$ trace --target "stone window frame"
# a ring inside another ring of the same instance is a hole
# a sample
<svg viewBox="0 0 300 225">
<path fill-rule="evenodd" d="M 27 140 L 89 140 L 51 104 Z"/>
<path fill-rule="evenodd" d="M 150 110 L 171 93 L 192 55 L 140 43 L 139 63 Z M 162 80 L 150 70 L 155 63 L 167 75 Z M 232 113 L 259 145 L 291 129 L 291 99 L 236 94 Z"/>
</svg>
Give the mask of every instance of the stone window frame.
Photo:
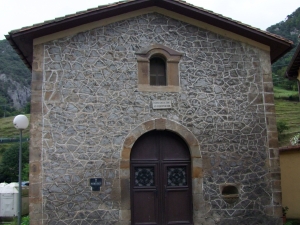
<svg viewBox="0 0 300 225">
<path fill-rule="evenodd" d="M 179 72 L 178 65 L 179 67 L 179 62 L 183 54 L 178 52 L 163 45 L 159 44 L 154 44 L 140 51 L 136 52 L 137 57 L 138 71 L 138 91 L 164 92 L 179 92 L 180 90 Z M 150 58 L 160 56 L 166 59 L 166 86 L 158 86 L 150 85 Z"/>
</svg>

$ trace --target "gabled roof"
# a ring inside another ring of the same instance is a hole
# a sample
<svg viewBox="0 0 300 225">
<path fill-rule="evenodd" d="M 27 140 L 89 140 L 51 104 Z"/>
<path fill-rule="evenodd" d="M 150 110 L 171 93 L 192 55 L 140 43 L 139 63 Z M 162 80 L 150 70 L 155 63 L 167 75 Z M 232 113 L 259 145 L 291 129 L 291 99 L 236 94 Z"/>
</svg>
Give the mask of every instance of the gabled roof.
<svg viewBox="0 0 300 225">
<path fill-rule="evenodd" d="M 78 26 L 96 21 L 142 9 L 155 6 L 192 18 L 237 34 L 243 36 L 270 47 L 271 51 L 271 61 L 274 62 L 292 48 L 293 42 L 292 42 L 277 35 L 258 29 L 215 13 L 187 3 L 181 0 L 127 0 L 111 4 L 105 5 L 68 15 L 38 24 L 11 31 L 6 37 L 6 38 L 28 67 L 31 68 L 33 57 L 33 40 L 40 37 L 68 29 Z"/>
<path fill-rule="evenodd" d="M 300 43 L 299 43 L 293 56 L 287 68 L 286 73 L 286 77 L 290 79 L 294 79 L 298 77 L 298 72 L 300 69 Z"/>
</svg>

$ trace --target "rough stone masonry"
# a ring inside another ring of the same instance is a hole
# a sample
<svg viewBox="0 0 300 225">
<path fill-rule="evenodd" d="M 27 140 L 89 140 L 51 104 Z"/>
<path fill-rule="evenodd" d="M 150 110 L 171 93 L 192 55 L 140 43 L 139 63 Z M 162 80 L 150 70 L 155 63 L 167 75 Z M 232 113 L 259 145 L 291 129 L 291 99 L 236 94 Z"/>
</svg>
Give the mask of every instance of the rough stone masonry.
<svg viewBox="0 0 300 225">
<path fill-rule="evenodd" d="M 38 196 L 31 201 L 31 218 L 34 225 L 42 218 L 45 224 L 130 224 L 130 210 L 122 210 L 123 197 L 120 167 L 125 140 L 131 132 L 142 124 L 159 119 L 168 123 L 176 124 L 194 135 L 199 145 L 201 170 L 198 174 L 197 182 L 193 182 L 193 196 L 194 224 L 265 224 L 280 224 L 280 188 L 276 191 L 278 176 L 278 157 L 273 153 L 276 148 L 276 132 L 269 53 L 258 48 L 217 34 L 157 13 L 150 13 L 107 25 L 75 35 L 55 40 L 35 47 L 34 51 L 32 101 L 32 130 L 40 130 L 42 135 L 33 134 L 31 141 L 31 169 L 32 191 Z M 137 65 L 136 52 L 153 44 L 161 44 L 183 54 L 179 64 L 180 92 L 145 92 L 137 90 Z M 238 190 L 238 199 L 232 203 L 224 201 L 220 187 L 225 184 L 234 184 Z M 100 192 L 92 192 L 88 182 L 90 177 L 103 177 L 103 183 Z M 172 100 L 172 108 L 155 110 L 151 106 L 152 100 Z M 42 95 L 43 102 L 39 103 Z"/>
</svg>

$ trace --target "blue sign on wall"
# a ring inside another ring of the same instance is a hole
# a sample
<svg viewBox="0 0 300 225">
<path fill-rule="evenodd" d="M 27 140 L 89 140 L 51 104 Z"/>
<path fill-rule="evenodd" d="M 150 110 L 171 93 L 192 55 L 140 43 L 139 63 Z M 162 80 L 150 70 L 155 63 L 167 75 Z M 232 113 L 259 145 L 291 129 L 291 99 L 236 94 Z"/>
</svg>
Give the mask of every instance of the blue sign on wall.
<svg viewBox="0 0 300 225">
<path fill-rule="evenodd" d="M 102 186 L 102 178 L 90 178 L 90 186 L 92 187 L 92 191 L 100 191 L 100 187 Z"/>
</svg>

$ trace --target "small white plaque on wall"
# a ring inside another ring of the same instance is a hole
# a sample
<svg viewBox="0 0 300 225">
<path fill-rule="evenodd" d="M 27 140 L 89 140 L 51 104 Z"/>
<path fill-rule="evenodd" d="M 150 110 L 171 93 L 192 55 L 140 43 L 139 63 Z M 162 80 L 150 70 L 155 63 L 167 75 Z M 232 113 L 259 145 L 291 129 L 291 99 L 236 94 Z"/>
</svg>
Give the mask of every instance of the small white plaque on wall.
<svg viewBox="0 0 300 225">
<path fill-rule="evenodd" d="M 154 100 L 153 99 L 152 104 L 153 109 L 168 109 L 172 108 L 172 101 L 170 100 Z"/>
</svg>

